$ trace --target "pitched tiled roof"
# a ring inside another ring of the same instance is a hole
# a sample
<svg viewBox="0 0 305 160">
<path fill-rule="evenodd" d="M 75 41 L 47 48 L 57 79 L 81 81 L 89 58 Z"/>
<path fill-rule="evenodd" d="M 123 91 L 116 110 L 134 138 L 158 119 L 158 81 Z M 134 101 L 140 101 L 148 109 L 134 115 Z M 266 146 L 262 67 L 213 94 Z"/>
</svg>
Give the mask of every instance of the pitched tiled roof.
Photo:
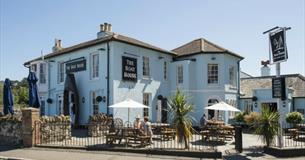
<svg viewBox="0 0 305 160">
<path fill-rule="evenodd" d="M 58 51 L 50 53 L 44 56 L 45 59 L 53 57 L 60 55 L 66 54 L 73 51 L 84 48 L 88 47 L 102 43 L 109 41 L 117 41 L 125 43 L 130 44 L 141 47 L 153 50 L 165 53 L 165 54 L 176 55 L 175 53 L 158 47 L 154 46 L 136 39 L 125 36 L 118 34 L 113 33 L 113 34 L 100 38 L 95 39 L 85 42 L 75 45 L 74 45 L 70 47 L 64 48 Z M 37 58 L 26 62 L 23 64 L 26 65 L 33 61 L 40 60 L 41 60 L 41 56 Z"/>
<path fill-rule="evenodd" d="M 201 38 L 192 41 L 177 48 L 172 50 L 173 52 L 177 53 L 178 57 L 181 56 L 187 56 L 195 54 L 205 53 L 210 54 L 212 53 L 219 54 L 219 53 L 224 54 L 224 53 L 229 54 L 236 57 L 243 59 L 243 57 L 233 52 L 219 46 L 205 39 Z"/>
<path fill-rule="evenodd" d="M 252 97 L 253 89 L 271 89 L 272 87 L 272 78 L 276 76 L 266 76 L 264 77 L 257 77 L 241 78 L 241 93 L 243 94 L 242 98 L 248 98 Z M 293 97 L 305 97 L 305 77 L 299 74 L 291 74 L 287 75 L 281 75 L 285 77 L 286 87 L 290 87 L 294 90 Z"/>
</svg>

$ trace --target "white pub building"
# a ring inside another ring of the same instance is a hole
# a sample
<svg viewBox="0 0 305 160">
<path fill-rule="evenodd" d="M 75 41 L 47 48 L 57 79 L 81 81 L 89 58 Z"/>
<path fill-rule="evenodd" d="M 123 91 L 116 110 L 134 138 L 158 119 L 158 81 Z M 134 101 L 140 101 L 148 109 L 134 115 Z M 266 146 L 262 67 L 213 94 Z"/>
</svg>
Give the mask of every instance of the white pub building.
<svg viewBox="0 0 305 160">
<path fill-rule="evenodd" d="M 222 118 L 227 117 L 224 113 L 204 110 L 206 107 L 220 101 L 224 101 L 236 107 L 240 88 L 239 79 L 240 61 L 244 58 L 239 55 L 201 38 L 194 40 L 171 51 L 166 50 L 135 39 L 111 32 L 111 24 L 104 23 L 97 34 L 97 38 L 70 47 L 62 48 L 60 40 L 56 40 L 53 48 L 53 52 L 41 57 L 25 62 L 25 66 L 30 67 L 33 72 L 35 72 L 39 80 L 38 85 L 41 102 L 41 113 L 44 115 L 58 115 L 63 114 L 68 115 L 75 114 L 75 125 L 86 125 L 90 115 L 101 113 L 111 114 L 115 117 L 119 117 L 126 121 L 127 119 L 127 111 L 123 109 L 114 109 L 107 106 L 117 103 L 129 98 L 149 106 L 149 109 L 131 109 L 130 118 L 132 121 L 137 115 L 144 116 L 148 116 L 153 121 L 168 122 L 169 116 L 167 108 L 167 100 L 179 89 L 185 93 L 188 97 L 188 102 L 194 105 L 195 111 L 192 116 L 197 120 L 194 125 L 198 125 L 200 119 L 204 113 L 211 118 L 216 116 Z"/>
</svg>

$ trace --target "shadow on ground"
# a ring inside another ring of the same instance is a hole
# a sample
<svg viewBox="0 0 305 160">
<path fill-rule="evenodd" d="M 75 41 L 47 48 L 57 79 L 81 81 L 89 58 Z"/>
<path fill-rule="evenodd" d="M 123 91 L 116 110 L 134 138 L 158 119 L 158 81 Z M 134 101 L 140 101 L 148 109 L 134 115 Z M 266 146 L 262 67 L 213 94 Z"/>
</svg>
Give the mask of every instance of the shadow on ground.
<svg viewBox="0 0 305 160">
<path fill-rule="evenodd" d="M 206 141 L 198 140 L 190 143 L 193 145 L 197 145 L 212 146 L 220 146 L 228 144 L 227 143 L 227 142 L 218 141 L 214 140 L 216 141 L 209 140 L 211 141 Z"/>
<path fill-rule="evenodd" d="M 71 134 L 72 134 L 72 138 L 73 137 L 83 138 L 88 137 L 88 130 L 86 129 L 74 129 L 73 127 Z"/>
<path fill-rule="evenodd" d="M 11 150 L 20 149 L 23 147 L 19 146 L 0 146 L 0 152 L 8 151 Z"/>
<path fill-rule="evenodd" d="M 255 158 L 262 158 L 266 156 L 267 155 L 263 153 L 263 147 L 259 146 L 250 146 L 249 148 L 243 149 L 243 153 L 237 153 L 237 152 L 233 150 L 229 151 L 230 150 L 225 150 L 225 155 L 224 153 L 223 159 L 230 160 L 247 160 Z"/>
</svg>

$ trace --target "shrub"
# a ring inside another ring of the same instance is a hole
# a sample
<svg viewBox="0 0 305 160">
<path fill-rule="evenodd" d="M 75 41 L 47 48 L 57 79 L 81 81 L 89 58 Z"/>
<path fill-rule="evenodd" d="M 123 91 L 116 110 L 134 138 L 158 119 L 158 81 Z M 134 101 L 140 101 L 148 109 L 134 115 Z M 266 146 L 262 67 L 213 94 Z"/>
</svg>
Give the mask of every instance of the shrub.
<svg viewBox="0 0 305 160">
<path fill-rule="evenodd" d="M 286 122 L 290 123 L 295 124 L 301 123 L 304 119 L 302 114 L 298 112 L 290 112 L 292 113 L 288 113 L 286 116 Z"/>
<path fill-rule="evenodd" d="M 262 107 L 262 111 L 261 116 L 260 114 L 258 118 L 257 116 L 257 120 L 254 120 L 253 127 L 255 127 L 255 133 L 259 135 L 267 145 L 269 147 L 274 141 L 274 137 L 278 134 L 279 128 L 278 121 L 280 116 L 278 112 L 275 112 L 271 111 L 269 107 Z M 254 117 L 256 118 L 255 115 Z"/>
<path fill-rule="evenodd" d="M 244 120 L 244 116 L 247 114 L 244 112 L 240 112 L 236 114 L 234 118 L 235 121 L 239 123 L 241 123 L 246 122 Z"/>
<path fill-rule="evenodd" d="M 258 121 L 260 116 L 258 112 L 250 112 L 250 114 L 244 116 L 244 120 L 248 125 L 252 125 L 254 123 Z"/>
</svg>

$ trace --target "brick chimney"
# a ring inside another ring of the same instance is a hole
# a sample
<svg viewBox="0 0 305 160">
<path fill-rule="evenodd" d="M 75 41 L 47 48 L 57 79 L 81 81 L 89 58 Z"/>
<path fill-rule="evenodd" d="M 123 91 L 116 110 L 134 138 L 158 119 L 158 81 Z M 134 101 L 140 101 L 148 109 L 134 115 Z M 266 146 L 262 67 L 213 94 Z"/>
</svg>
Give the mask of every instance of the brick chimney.
<svg viewBox="0 0 305 160">
<path fill-rule="evenodd" d="M 103 23 L 105 24 L 100 24 L 100 30 L 97 34 L 97 38 L 101 38 L 105 37 L 109 35 L 110 35 L 114 34 L 112 32 L 112 25 L 107 23 Z"/>
<path fill-rule="evenodd" d="M 54 52 L 58 51 L 62 49 L 61 42 L 61 40 L 59 39 L 55 39 L 55 43 L 53 47 L 52 48 L 53 53 Z"/>
</svg>

